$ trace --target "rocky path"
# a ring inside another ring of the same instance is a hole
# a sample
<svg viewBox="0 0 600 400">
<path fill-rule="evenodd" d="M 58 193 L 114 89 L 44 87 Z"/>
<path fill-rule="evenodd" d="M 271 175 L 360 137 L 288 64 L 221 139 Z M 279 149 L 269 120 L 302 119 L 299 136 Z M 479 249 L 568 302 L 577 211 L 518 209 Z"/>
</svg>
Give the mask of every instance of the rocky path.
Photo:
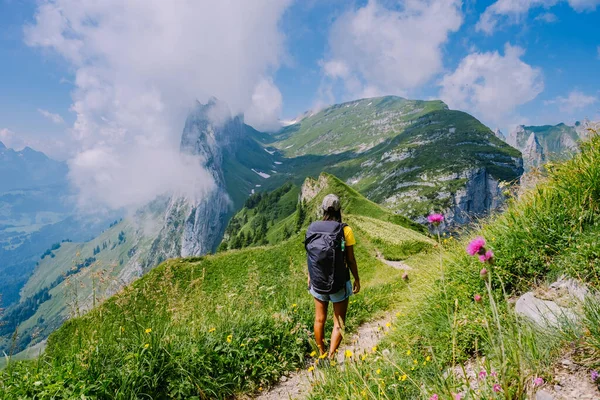
<svg viewBox="0 0 600 400">
<path fill-rule="evenodd" d="M 592 380 L 589 371 L 576 363 L 567 355 L 556 365 L 553 372 L 554 378 L 552 382 L 541 388 L 536 394 L 535 400 L 568 400 L 572 399 L 585 400 L 600 400 L 600 392 L 597 385 Z"/>
<path fill-rule="evenodd" d="M 401 261 L 392 261 L 385 259 L 381 252 L 377 249 L 376 257 L 378 260 L 387 265 L 393 268 L 406 271 L 408 270 L 412 270 L 412 268 L 403 262 Z"/>
<path fill-rule="evenodd" d="M 309 394 L 312 387 L 312 382 L 320 376 L 318 368 L 311 372 L 306 369 L 293 373 L 286 377 L 282 377 L 279 383 L 264 393 L 257 396 L 255 399 L 260 400 L 299 399 L 305 398 Z M 366 323 L 360 326 L 357 332 L 352 335 L 349 340 L 345 341 L 340 348 L 337 359 L 338 363 L 343 365 L 344 359 L 344 355 L 347 350 L 352 351 L 355 357 L 365 352 L 370 352 L 373 347 L 378 343 L 383 333 L 386 322 L 390 320 L 394 314 L 391 312 L 378 320 Z"/>
</svg>

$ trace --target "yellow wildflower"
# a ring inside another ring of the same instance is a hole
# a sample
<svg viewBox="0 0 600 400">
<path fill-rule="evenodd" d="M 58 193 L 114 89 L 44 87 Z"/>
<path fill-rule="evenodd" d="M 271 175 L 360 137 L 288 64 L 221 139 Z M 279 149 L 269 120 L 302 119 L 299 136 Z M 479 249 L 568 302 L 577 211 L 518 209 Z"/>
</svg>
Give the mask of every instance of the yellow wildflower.
<svg viewBox="0 0 600 400">
<path fill-rule="evenodd" d="M 145 344 L 144 347 L 145 349 L 149 348 L 150 345 L 149 344 Z"/>
<path fill-rule="evenodd" d="M 412 368 L 411 366 L 411 371 L 414 371 L 415 370 L 415 366 L 413 366 Z"/>
<path fill-rule="evenodd" d="M 123 332 L 124 334 L 125 329 L 122 325 L 120 328 L 122 334 Z"/>
<path fill-rule="evenodd" d="M 361 356 L 361 360 L 364 361 L 366 358 L 367 357 L 366 354 L 364 354 Z"/>
<path fill-rule="evenodd" d="M 389 327 L 387 328 L 391 327 L 391 323 L 389 322 L 387 322 L 386 325 L 386 327 Z"/>
<path fill-rule="evenodd" d="M 376 374 L 380 374 L 381 373 L 381 369 L 377 369 L 376 372 Z"/>
<path fill-rule="evenodd" d="M 376 352 L 377 350 L 377 346 L 373 346 L 375 347 L 372 347 L 372 352 Z"/>
<path fill-rule="evenodd" d="M 367 394 L 366 390 L 362 390 L 361 393 L 361 395 L 366 397 L 367 395 Z"/>
<path fill-rule="evenodd" d="M 428 355 L 425 360 L 429 362 L 431 359 L 430 355 L 429 357 Z"/>
<path fill-rule="evenodd" d="M 212 333 L 216 331 L 216 328 L 212 327 L 207 331 L 210 333 Z"/>
<path fill-rule="evenodd" d="M 415 358 L 413 361 L 414 364 L 418 364 L 418 362 Z"/>
<path fill-rule="evenodd" d="M 405 381 L 407 378 L 407 376 L 408 375 L 404 374 L 398 378 L 400 379 L 398 380 Z"/>
<path fill-rule="evenodd" d="M 232 334 L 228 335 L 226 339 L 227 343 L 231 343 L 232 341 L 232 335 L 230 335 Z"/>
<path fill-rule="evenodd" d="M 291 305 L 293 306 L 291 307 L 296 308 L 297 306 L 297 304 L 295 303 Z"/>
<path fill-rule="evenodd" d="M 428 363 L 425 361 L 423 361 L 423 365 L 426 365 Z"/>
<path fill-rule="evenodd" d="M 335 366 L 336 364 L 336 362 L 335 361 L 331 361 L 330 364 L 331 366 Z"/>
<path fill-rule="evenodd" d="M 401 315 L 400 311 L 399 313 L 398 311 L 396 314 L 396 317 L 400 317 Z"/>
<path fill-rule="evenodd" d="M 406 355 L 409 356 L 411 355 L 411 350 L 407 350 Z"/>
<path fill-rule="evenodd" d="M 145 331 L 146 334 L 151 333 L 152 329 L 151 328 L 147 328 Z"/>
<path fill-rule="evenodd" d="M 314 371 L 314 366 L 310 366 L 308 369 L 308 372 L 310 372 Z"/>
<path fill-rule="evenodd" d="M 240 347 L 245 347 L 245 345 L 246 344 L 242 343 L 241 342 Z"/>
<path fill-rule="evenodd" d="M 324 353 L 318 357 L 321 359 L 325 359 L 327 357 L 327 353 Z"/>
<path fill-rule="evenodd" d="M 316 351 L 312 351 L 310 354 L 311 357 L 314 357 L 316 355 Z"/>
<path fill-rule="evenodd" d="M 349 358 L 353 356 L 353 355 L 352 351 L 348 350 L 347 349 L 344 353 L 346 358 Z"/>
</svg>

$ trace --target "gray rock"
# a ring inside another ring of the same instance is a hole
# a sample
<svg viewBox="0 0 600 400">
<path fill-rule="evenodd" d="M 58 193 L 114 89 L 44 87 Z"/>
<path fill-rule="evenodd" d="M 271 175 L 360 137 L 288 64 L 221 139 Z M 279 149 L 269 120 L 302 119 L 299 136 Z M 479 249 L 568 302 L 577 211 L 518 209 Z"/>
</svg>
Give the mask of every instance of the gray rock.
<svg viewBox="0 0 600 400">
<path fill-rule="evenodd" d="M 538 325 L 547 327 L 558 326 L 562 322 L 577 322 L 579 313 L 578 308 L 585 299 L 588 294 L 588 289 L 583 285 L 572 279 L 567 279 L 561 278 L 550 285 L 548 290 L 536 292 L 527 292 L 518 299 L 515 305 L 515 312 L 533 321 Z M 562 360 L 565 362 L 571 362 L 568 360 Z"/>
<path fill-rule="evenodd" d="M 518 299 L 514 310 L 519 314 L 530 319 L 540 326 L 558 326 L 560 322 L 565 320 L 574 321 L 578 318 L 576 314 L 572 309 L 560 306 L 553 301 L 543 300 L 535 297 L 534 292 L 527 292 Z"/>
<path fill-rule="evenodd" d="M 538 400 L 553 400 L 554 398 L 551 394 L 543 390 L 540 390 L 536 392 L 536 396 L 535 399 Z"/>
</svg>

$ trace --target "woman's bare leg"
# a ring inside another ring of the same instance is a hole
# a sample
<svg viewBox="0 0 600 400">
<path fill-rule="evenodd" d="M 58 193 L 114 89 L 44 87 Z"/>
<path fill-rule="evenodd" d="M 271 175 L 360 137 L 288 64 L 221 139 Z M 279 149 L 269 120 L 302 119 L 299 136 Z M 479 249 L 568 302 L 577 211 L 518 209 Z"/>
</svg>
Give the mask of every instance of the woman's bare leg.
<svg viewBox="0 0 600 400">
<path fill-rule="evenodd" d="M 315 304 L 315 311 L 314 334 L 316 343 L 319 349 L 321 355 L 325 353 L 324 336 L 324 332 L 327 315 L 328 303 L 314 298 Z"/>
<path fill-rule="evenodd" d="M 337 350 L 340 344 L 343 337 L 343 332 L 345 328 L 345 321 L 348 304 L 348 299 L 341 302 L 333 303 L 334 315 L 334 325 L 331 339 L 329 357 L 334 358 Z"/>
</svg>

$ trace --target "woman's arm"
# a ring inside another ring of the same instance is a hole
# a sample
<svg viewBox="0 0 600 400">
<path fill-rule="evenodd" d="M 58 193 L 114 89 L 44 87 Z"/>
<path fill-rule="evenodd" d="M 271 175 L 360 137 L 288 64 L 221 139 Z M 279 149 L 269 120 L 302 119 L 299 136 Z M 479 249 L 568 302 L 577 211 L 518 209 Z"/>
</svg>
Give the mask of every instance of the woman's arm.
<svg viewBox="0 0 600 400">
<path fill-rule="evenodd" d="M 360 280 L 358 272 L 357 263 L 355 258 L 353 246 L 348 246 L 345 248 L 346 252 L 346 261 L 351 271 L 354 278 L 353 290 L 354 295 L 360 291 Z"/>
</svg>

